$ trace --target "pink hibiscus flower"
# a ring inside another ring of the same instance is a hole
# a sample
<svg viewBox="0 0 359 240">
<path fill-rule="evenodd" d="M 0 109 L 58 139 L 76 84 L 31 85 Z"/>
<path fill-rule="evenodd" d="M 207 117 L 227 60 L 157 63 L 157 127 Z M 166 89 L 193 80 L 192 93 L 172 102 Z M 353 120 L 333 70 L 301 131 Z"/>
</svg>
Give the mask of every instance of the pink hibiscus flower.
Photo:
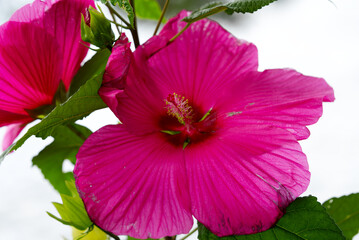
<svg viewBox="0 0 359 240">
<path fill-rule="evenodd" d="M 315 123 L 322 114 L 322 101 L 334 101 L 333 90 L 323 79 L 305 76 L 291 69 L 277 69 L 257 72 L 257 51 L 254 45 L 235 38 L 218 24 L 209 20 L 196 22 L 173 42 L 168 41 L 186 25 L 180 20 L 189 13 L 181 12 L 178 16 L 170 20 L 159 35 L 152 38 L 133 53 L 124 35 L 117 43 L 109 60 L 100 94 L 122 123 L 103 127 L 88 138 L 78 153 L 75 169 L 76 184 L 91 219 L 102 228 L 119 235 L 126 234 L 138 238 L 159 238 L 188 232 L 193 224 L 192 216 L 219 236 L 256 233 L 270 228 L 282 215 L 289 203 L 306 190 L 310 177 L 307 161 L 298 141 L 310 136 L 306 126 Z"/>
<path fill-rule="evenodd" d="M 6 149 L 14 140 L 25 126 L 34 119 L 27 111 L 52 104 L 61 80 L 68 91 L 72 79 L 79 68 L 82 61 L 87 53 L 88 49 L 80 43 L 81 39 L 80 25 L 81 21 L 81 13 L 90 5 L 94 6 L 93 0 L 45 0 L 36 0 L 31 4 L 27 5 L 15 12 L 9 21 L 0 26 L 0 126 L 9 126 L 1 148 Z"/>
</svg>

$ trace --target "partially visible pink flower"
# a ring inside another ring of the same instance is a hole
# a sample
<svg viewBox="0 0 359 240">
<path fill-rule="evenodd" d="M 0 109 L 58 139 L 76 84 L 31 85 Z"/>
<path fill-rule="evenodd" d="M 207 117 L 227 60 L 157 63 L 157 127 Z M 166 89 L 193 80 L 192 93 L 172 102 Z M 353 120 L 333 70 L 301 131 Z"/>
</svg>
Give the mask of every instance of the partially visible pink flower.
<svg viewBox="0 0 359 240">
<path fill-rule="evenodd" d="M 0 26 L 0 127 L 10 125 L 4 139 L 2 148 L 6 149 L 14 140 L 24 126 L 34 120 L 26 110 L 32 110 L 42 106 L 51 104 L 61 80 L 68 91 L 72 79 L 79 68 L 82 61 L 89 50 L 81 44 L 81 34 L 80 30 L 81 14 L 90 5 L 94 6 L 93 0 L 36 0 L 32 3 L 27 5 L 15 12 L 9 21 Z"/>
<path fill-rule="evenodd" d="M 76 184 L 91 219 L 100 227 L 116 234 L 124 234 L 139 238 L 159 238 L 188 232 L 193 224 L 192 215 L 218 236 L 237 234 L 249 234 L 267 230 L 282 216 L 287 205 L 307 189 L 310 177 L 307 161 L 298 141 L 310 136 L 306 125 L 314 124 L 322 114 L 322 101 L 334 101 L 333 90 L 323 79 L 305 76 L 291 69 L 277 69 L 257 72 L 257 51 L 254 45 L 235 38 L 216 23 L 209 20 L 202 20 L 193 24 L 173 42 L 168 41 L 186 24 L 180 20 L 188 13 L 182 11 L 178 16 L 170 20 L 159 35 L 152 38 L 132 53 L 124 35 L 114 48 L 108 64 L 100 94 L 122 123 L 118 125 L 109 125 L 92 134 L 80 149 L 75 168 Z"/>
</svg>

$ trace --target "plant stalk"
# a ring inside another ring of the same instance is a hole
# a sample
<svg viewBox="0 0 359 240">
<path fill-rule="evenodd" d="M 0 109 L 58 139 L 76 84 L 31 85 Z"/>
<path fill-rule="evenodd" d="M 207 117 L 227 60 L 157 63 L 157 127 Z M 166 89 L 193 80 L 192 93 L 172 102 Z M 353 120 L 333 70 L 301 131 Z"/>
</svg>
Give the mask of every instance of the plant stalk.
<svg viewBox="0 0 359 240">
<path fill-rule="evenodd" d="M 191 23 L 187 23 L 187 25 L 178 33 L 171 39 L 170 40 L 169 42 L 172 42 L 178 37 L 189 27 Z"/>
<path fill-rule="evenodd" d="M 135 6 L 134 0 L 129 0 L 131 6 L 132 6 L 134 14 L 134 18 L 133 22 L 134 28 L 132 28 L 130 29 L 133 39 L 135 47 L 136 48 L 140 45 L 138 33 L 137 26 L 137 19 L 136 15 Z"/>
<path fill-rule="evenodd" d="M 153 36 L 156 35 L 159 28 L 162 22 L 163 18 L 168 6 L 169 2 L 169 0 L 166 0 L 165 4 L 162 10 L 162 12 L 156 27 L 154 32 Z"/>
</svg>

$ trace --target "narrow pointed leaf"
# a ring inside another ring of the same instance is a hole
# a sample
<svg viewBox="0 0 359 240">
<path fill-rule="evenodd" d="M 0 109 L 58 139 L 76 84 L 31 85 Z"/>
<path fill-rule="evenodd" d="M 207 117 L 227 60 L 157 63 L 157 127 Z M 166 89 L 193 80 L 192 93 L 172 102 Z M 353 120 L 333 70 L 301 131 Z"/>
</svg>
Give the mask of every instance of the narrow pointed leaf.
<svg viewBox="0 0 359 240">
<path fill-rule="evenodd" d="M 60 214 L 61 218 L 57 217 L 49 212 L 48 215 L 66 225 L 70 225 L 80 230 L 85 230 L 89 228 L 93 225 L 92 221 L 89 218 L 86 211 L 83 203 L 76 189 L 74 181 L 67 181 L 66 183 L 67 187 L 70 191 L 70 195 L 60 194 L 63 204 L 57 203 L 53 203 L 59 214 Z"/>
<path fill-rule="evenodd" d="M 287 208 L 284 216 L 278 221 L 274 227 L 266 231 L 254 234 L 248 235 L 229 236 L 225 237 L 219 237 L 210 232 L 206 227 L 199 223 L 199 234 L 198 236 L 199 240 L 290 240 L 317 240 L 321 239 L 330 240 L 345 240 L 345 237 L 343 236 L 341 231 L 328 214 L 323 206 L 319 203 L 315 197 L 311 196 L 308 197 L 298 198 Z"/>
<path fill-rule="evenodd" d="M 224 11 L 228 14 L 233 14 L 234 12 L 239 13 L 252 13 L 267 5 L 277 0 L 235 0 L 225 3 L 221 2 L 211 3 L 204 6 L 198 10 L 194 11 L 187 17 L 182 20 L 186 22 L 192 23 L 202 19 L 220 12 Z"/>
<path fill-rule="evenodd" d="M 344 236 L 348 239 L 352 239 L 355 235 L 359 233 L 359 193 L 355 193 L 347 196 L 343 196 L 338 198 L 332 198 L 322 204 L 327 210 L 328 213 L 334 220 L 343 232 Z"/>
</svg>

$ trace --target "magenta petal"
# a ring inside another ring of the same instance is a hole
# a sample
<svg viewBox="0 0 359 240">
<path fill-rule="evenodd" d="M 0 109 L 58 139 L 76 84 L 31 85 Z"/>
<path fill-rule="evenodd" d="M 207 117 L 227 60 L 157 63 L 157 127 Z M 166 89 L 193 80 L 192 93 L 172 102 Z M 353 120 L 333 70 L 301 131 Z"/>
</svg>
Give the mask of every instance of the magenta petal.
<svg viewBox="0 0 359 240">
<path fill-rule="evenodd" d="M 188 232 L 193 224 L 190 209 L 190 202 L 186 177 L 185 165 L 182 150 L 175 147 L 165 141 L 160 134 L 153 134 L 145 136 L 139 136 L 131 135 L 125 130 L 123 125 L 116 125 L 104 127 L 89 137 L 81 148 L 77 156 L 77 162 L 74 172 L 78 189 L 91 219 L 102 228 L 119 235 L 129 235 L 136 238 L 159 238 L 169 235 L 174 235 Z"/>
<path fill-rule="evenodd" d="M 35 1 L 31 3 L 26 5 L 19 9 L 11 16 L 10 21 L 23 22 L 30 22 L 35 21 L 43 17 L 44 14 L 46 10 L 50 8 L 55 2 L 59 1 L 60 0 L 52 1 L 35 0 Z"/>
<path fill-rule="evenodd" d="M 285 130 L 275 128 L 267 126 L 253 125 L 248 125 L 222 131 L 209 140 L 197 145 L 188 146 L 185 152 L 187 174 L 189 181 L 192 204 L 192 213 L 198 221 L 202 223 L 218 236 L 223 236 L 235 234 L 250 234 L 266 230 L 272 226 L 282 215 L 288 204 L 305 191 L 309 183 L 310 174 L 305 156 L 295 138 Z"/>
<path fill-rule="evenodd" d="M 251 72 L 242 77 L 240 82 L 235 83 L 227 91 L 223 93 L 221 100 L 217 102 L 217 107 L 222 113 L 229 114 L 236 114 L 232 117 L 238 121 L 238 125 L 245 124 L 268 124 L 283 128 L 289 131 L 296 136 L 298 140 L 309 138 L 309 131 L 306 126 L 316 123 L 322 114 L 322 102 L 330 101 L 334 101 L 334 93 L 332 88 L 321 78 L 317 78 L 303 75 L 293 70 L 287 69 L 276 69 L 274 70 L 267 70 L 263 72 Z"/>
<path fill-rule="evenodd" d="M 177 18 L 169 21 L 160 35 L 153 38 L 135 51 L 134 56 L 135 61 L 131 64 L 124 87 L 125 93 L 117 97 L 118 101 L 116 114 L 119 118 L 132 132 L 144 134 L 153 131 L 159 130 L 160 115 L 165 114 L 164 101 L 170 94 L 176 93 L 185 97 L 196 106 L 202 106 L 205 113 L 213 106 L 217 98 L 218 92 L 245 72 L 257 69 L 257 51 L 255 46 L 244 41 L 238 40 L 216 23 L 209 20 L 204 20 L 197 22 L 172 43 L 166 46 L 170 36 L 180 29 L 176 24 L 180 22 L 181 18 L 187 12 L 181 12 Z M 108 64 L 114 64 L 113 69 L 121 67 L 121 61 Z M 122 56 L 116 52 L 117 59 L 125 57 L 125 51 Z"/>
<path fill-rule="evenodd" d="M 16 138 L 20 133 L 26 125 L 28 123 L 19 123 L 15 124 L 12 124 L 7 127 L 7 130 L 4 137 L 2 145 L 2 149 L 3 151 L 7 149 L 14 141 Z"/>
<path fill-rule="evenodd" d="M 90 6 L 94 6 L 93 0 L 65 0 L 45 1 L 37 0 L 33 3 L 25 6 L 19 10 L 12 16 L 11 21 L 31 22 L 31 23 L 43 28 L 47 32 L 55 37 L 59 45 L 60 51 L 63 55 L 63 64 L 64 68 L 63 70 L 62 79 L 67 89 L 69 86 L 73 77 L 79 68 L 82 61 L 87 54 L 88 48 L 82 44 L 80 27 L 81 21 L 81 13 L 84 13 L 85 9 Z"/>
<path fill-rule="evenodd" d="M 57 43 L 53 37 L 45 32 L 40 28 L 28 23 L 7 22 L 0 27 L 0 83 L 1 87 L 0 92 L 0 109 L 6 111 L 24 115 L 28 115 L 25 109 L 33 109 L 46 104 L 51 104 L 61 78 L 62 68 L 62 60 Z"/>
<path fill-rule="evenodd" d="M 134 60 L 134 58 L 130 48 L 130 44 L 123 33 L 120 39 L 116 43 L 107 64 L 103 79 L 103 84 L 98 93 L 104 101 L 127 128 L 129 131 L 143 134 L 159 130 L 157 122 L 160 113 L 164 111 L 163 105 L 166 95 L 160 92 L 155 83 L 150 79 L 146 73 L 145 68 L 139 68 Z"/>
<path fill-rule="evenodd" d="M 34 120 L 35 119 L 31 118 L 28 114 L 18 114 L 6 111 L 0 110 L 0 127 L 10 125 L 8 124 L 21 123 L 28 123 Z"/>
<path fill-rule="evenodd" d="M 110 57 L 109 57 L 103 79 L 102 85 L 107 87 L 111 87 L 121 89 L 123 89 L 124 84 L 130 65 L 132 57 L 132 52 L 130 48 L 130 44 L 125 34 L 122 33 L 120 38 L 116 42 L 112 50 Z"/>
<path fill-rule="evenodd" d="M 46 30 L 51 32 L 55 36 L 59 43 L 63 54 L 64 68 L 62 79 L 67 89 L 70 85 L 72 79 L 79 68 L 82 61 L 87 54 L 88 48 L 82 44 L 80 25 L 81 27 L 81 13 L 84 13 L 85 9 L 91 5 L 91 6 L 95 7 L 93 0 L 61 0 L 56 3 L 47 11 L 43 20 L 44 21 Z"/>
<path fill-rule="evenodd" d="M 189 101 L 198 106 L 203 106 L 209 110 L 217 100 L 218 92 L 227 87 L 230 82 L 237 81 L 242 74 L 248 71 L 257 71 L 257 50 L 255 46 L 242 40 L 237 39 L 218 24 L 209 20 L 202 20 L 193 24 L 181 35 L 173 42 L 153 54 L 148 60 L 147 64 L 149 78 L 156 79 L 156 84 L 169 94 L 175 92 L 181 95 L 189 98 Z M 180 22 L 181 18 L 174 19 L 176 20 L 171 20 L 160 35 L 169 35 L 171 31 L 176 32 L 180 30 L 185 22 Z M 141 57 L 136 55 L 136 62 Z M 145 48 L 151 44 L 143 44 Z M 180 16 L 185 15 L 185 12 L 181 12 Z"/>
<path fill-rule="evenodd" d="M 120 38 L 113 47 L 112 52 L 108 60 L 105 72 L 103 76 L 103 80 L 102 85 L 99 91 L 99 94 L 103 100 L 115 114 L 119 118 L 117 107 L 118 107 L 118 99 L 123 92 L 124 87 L 129 68 L 130 68 L 131 60 L 133 57 L 128 40 L 124 33 L 123 33 Z"/>
</svg>

